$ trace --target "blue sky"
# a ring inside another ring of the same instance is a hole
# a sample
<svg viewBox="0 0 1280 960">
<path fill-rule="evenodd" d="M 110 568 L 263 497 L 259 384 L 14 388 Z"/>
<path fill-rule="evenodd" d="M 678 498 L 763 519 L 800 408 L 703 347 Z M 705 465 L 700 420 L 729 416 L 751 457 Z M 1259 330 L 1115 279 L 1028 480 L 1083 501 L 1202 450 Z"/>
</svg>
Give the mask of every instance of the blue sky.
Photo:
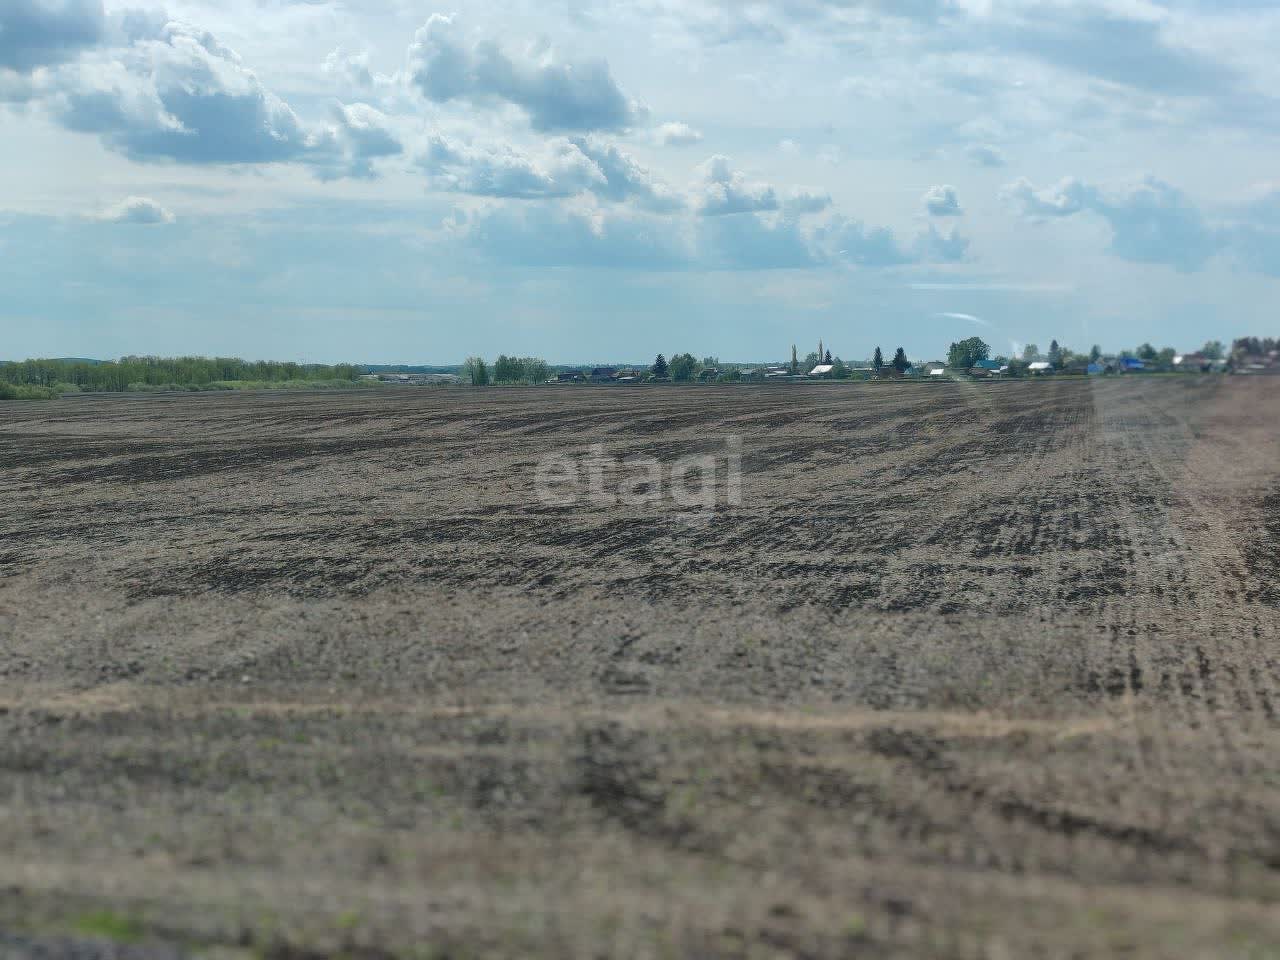
<svg viewBox="0 0 1280 960">
<path fill-rule="evenodd" d="M 139 0 L 0 0 L 0 357 L 198 353 L 315 360 L 454 362 L 470 354 L 529 353 L 564 362 L 647 358 L 660 351 L 768 360 L 824 342 L 850 360 L 901 345 L 920 360 L 944 355 L 947 342 L 978 333 L 1001 352 L 1056 338 L 1074 349 L 1131 347 L 1143 341 L 1189 349 L 1211 338 L 1274 333 L 1280 288 L 1280 63 L 1280 7 L 1260 2 L 972 0 L 526 0 L 441 6 L 411 0 L 176 0 L 161 8 Z"/>
</svg>

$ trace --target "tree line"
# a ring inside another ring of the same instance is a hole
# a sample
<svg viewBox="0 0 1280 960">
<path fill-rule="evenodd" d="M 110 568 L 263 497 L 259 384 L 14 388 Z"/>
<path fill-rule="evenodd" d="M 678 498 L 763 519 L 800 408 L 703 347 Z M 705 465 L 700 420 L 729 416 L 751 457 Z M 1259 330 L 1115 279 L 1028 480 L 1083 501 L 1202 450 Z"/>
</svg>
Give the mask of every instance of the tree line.
<svg viewBox="0 0 1280 960">
<path fill-rule="evenodd" d="M 536 384 L 544 382 L 553 375 L 552 367 L 544 359 L 532 357 L 519 357 L 502 354 L 490 366 L 481 356 L 468 357 L 460 369 L 461 375 L 475 386 L 483 386 L 491 383 L 504 384 Z"/>
<path fill-rule="evenodd" d="M 56 389 L 64 384 L 85 391 L 123 392 L 140 389 L 203 387 L 220 382 L 260 382 L 269 383 L 329 381 L 355 381 L 362 372 L 361 368 L 353 364 L 330 365 L 267 361 L 247 361 L 237 358 L 127 356 L 115 361 L 40 359 L 0 363 L 0 382 L 15 387 L 29 386 Z"/>
<path fill-rule="evenodd" d="M 1229 359 L 1234 364 L 1239 364 L 1247 362 L 1252 359 L 1280 354 L 1280 338 L 1243 337 L 1234 341 L 1231 348 Z"/>
</svg>

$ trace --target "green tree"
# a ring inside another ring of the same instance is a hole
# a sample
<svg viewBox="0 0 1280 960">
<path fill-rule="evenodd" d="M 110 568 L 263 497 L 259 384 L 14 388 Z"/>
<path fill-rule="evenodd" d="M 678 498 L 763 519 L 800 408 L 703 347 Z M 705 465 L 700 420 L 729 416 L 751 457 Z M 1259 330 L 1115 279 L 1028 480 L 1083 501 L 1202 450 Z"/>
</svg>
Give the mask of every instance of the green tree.
<svg viewBox="0 0 1280 960">
<path fill-rule="evenodd" d="M 1039 358 L 1040 351 L 1038 345 L 1033 343 L 1028 343 L 1024 348 L 1022 352 L 1022 360 L 1027 363 L 1034 362 Z"/>
<path fill-rule="evenodd" d="M 910 363 L 905 353 L 904 348 L 900 347 L 896 350 L 891 366 L 899 372 L 904 373 L 910 367 Z"/>
<path fill-rule="evenodd" d="M 1222 342 L 1217 340 L 1213 340 L 1205 343 L 1200 352 L 1208 359 L 1215 361 L 1222 360 L 1225 354 L 1225 348 Z"/>
<path fill-rule="evenodd" d="M 1102 355 L 1102 351 L 1099 345 L 1095 344 L 1091 348 L 1089 355 L 1089 361 L 1095 363 L 1101 359 Z"/>
<path fill-rule="evenodd" d="M 829 349 L 824 352 L 825 353 L 823 361 L 824 363 L 829 365 L 833 363 L 832 355 Z"/>
<path fill-rule="evenodd" d="M 654 363 L 651 368 L 652 375 L 656 378 L 665 379 L 669 374 L 668 362 L 661 353 L 657 355 Z"/>
<path fill-rule="evenodd" d="M 876 345 L 872 360 L 872 369 L 878 374 L 883 367 L 884 363 L 883 354 L 880 347 Z"/>
<path fill-rule="evenodd" d="M 114 361 L 63 360 L 36 359 L 0 365 L 0 378 L 13 385 L 50 386 L 57 384 L 70 384 L 85 390 L 102 391 L 123 391 L 133 388 L 204 388 L 219 382 L 278 382 L 336 380 L 353 381 L 363 372 L 352 364 L 329 365 L 266 361 L 251 362 L 236 358 L 176 357 L 171 358 L 127 356 Z"/>
<path fill-rule="evenodd" d="M 796 375 L 799 371 L 799 363 L 797 355 L 797 348 L 794 343 L 791 347 L 791 356 L 790 371 L 792 375 Z"/>
<path fill-rule="evenodd" d="M 498 356 L 493 365 L 492 372 L 492 377 L 495 383 L 516 383 L 524 380 L 524 370 L 521 361 L 515 357 L 503 354 Z"/>
<path fill-rule="evenodd" d="M 811 371 L 820 364 L 819 355 L 811 351 L 806 357 L 802 366 L 801 372 L 806 374 Z"/>
<path fill-rule="evenodd" d="M 949 348 L 947 365 L 952 368 L 963 369 L 968 369 L 974 366 L 978 361 L 988 359 L 990 355 L 990 346 L 979 337 L 971 337 L 956 343 L 952 343 Z"/>
<path fill-rule="evenodd" d="M 1136 352 L 1138 359 L 1145 361 L 1153 361 L 1157 359 L 1158 351 L 1148 341 L 1137 348 Z"/>
<path fill-rule="evenodd" d="M 1059 369 L 1063 366 L 1064 360 L 1062 350 L 1057 340 L 1053 339 L 1050 344 L 1048 356 L 1048 361 L 1054 369 Z"/>
<path fill-rule="evenodd" d="M 550 379 L 552 373 L 549 365 L 544 359 L 533 357 L 526 357 L 521 360 L 522 375 L 524 380 L 532 384 L 538 384 Z"/>
<path fill-rule="evenodd" d="M 695 379 L 698 373 L 698 360 L 688 353 L 674 355 L 671 359 L 669 366 L 672 379 L 678 382 L 686 382 Z"/>
<path fill-rule="evenodd" d="M 490 381 L 489 369 L 482 357 L 468 357 L 463 366 L 464 374 L 470 379 L 472 386 L 481 386 L 488 385 Z"/>
</svg>

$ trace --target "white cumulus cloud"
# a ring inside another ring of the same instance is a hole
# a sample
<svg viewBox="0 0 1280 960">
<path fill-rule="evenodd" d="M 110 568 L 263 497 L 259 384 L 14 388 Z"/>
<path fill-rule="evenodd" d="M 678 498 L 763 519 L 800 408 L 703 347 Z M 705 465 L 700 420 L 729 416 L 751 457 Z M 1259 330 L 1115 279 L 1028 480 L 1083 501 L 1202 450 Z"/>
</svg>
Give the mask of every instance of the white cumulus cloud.
<svg viewBox="0 0 1280 960">
<path fill-rule="evenodd" d="M 691 146 L 700 143 L 703 139 L 703 134 L 686 123 L 680 122 L 668 122 L 658 126 L 655 133 L 656 141 L 665 146 Z"/>
<path fill-rule="evenodd" d="M 519 150 L 505 142 L 479 142 L 433 133 L 417 158 L 417 165 L 428 174 L 437 189 L 496 198 L 523 199 L 572 196 L 595 187 L 607 187 L 607 180 L 596 164 L 574 144 L 566 140 L 557 140 L 541 155 L 536 157 Z"/>
<path fill-rule="evenodd" d="M 464 99 L 478 106 L 507 102 L 525 111 L 533 128 L 545 132 L 580 132 L 623 129 L 634 125 L 643 112 L 619 88 L 604 59 L 588 59 L 573 64 L 556 61 L 548 52 L 536 57 L 512 55 L 492 40 L 470 41 L 452 17 L 435 14 L 417 31 L 409 50 L 410 80 L 425 97 L 438 103 Z"/>
<path fill-rule="evenodd" d="M 956 189 L 949 185 L 935 185 L 928 190 L 922 198 L 922 202 L 930 215 L 938 217 L 954 217 L 963 215 L 963 211 L 960 205 Z"/>
<path fill-rule="evenodd" d="M 696 189 L 698 211 L 704 215 L 713 216 L 776 210 L 780 207 L 775 189 L 767 183 L 748 181 L 743 172 L 733 170 L 729 159 L 721 154 L 708 159 L 700 168 L 701 182 Z"/>
<path fill-rule="evenodd" d="M 176 219 L 170 211 L 155 201 L 145 197 L 130 196 L 97 214 L 96 219 L 105 222 L 125 224 L 154 225 L 173 223 Z"/>
</svg>

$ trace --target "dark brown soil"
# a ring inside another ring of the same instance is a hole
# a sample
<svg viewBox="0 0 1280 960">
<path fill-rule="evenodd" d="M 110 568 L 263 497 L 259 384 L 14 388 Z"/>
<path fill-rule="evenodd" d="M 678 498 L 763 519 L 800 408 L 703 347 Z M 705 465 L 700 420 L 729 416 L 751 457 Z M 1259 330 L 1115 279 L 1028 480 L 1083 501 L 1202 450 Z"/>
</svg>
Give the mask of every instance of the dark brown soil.
<svg viewBox="0 0 1280 960">
<path fill-rule="evenodd" d="M 701 388 L 563 388 L 81 398 L 0 406 L 0 957 L 324 956 L 769 957 L 1278 957 L 1280 942 L 1280 381 L 1190 377 L 1024 383 Z M 720 451 L 731 434 L 742 437 L 742 503 L 703 511 L 673 503 L 548 505 L 536 497 L 535 468 L 545 454 L 676 457 Z"/>
</svg>

